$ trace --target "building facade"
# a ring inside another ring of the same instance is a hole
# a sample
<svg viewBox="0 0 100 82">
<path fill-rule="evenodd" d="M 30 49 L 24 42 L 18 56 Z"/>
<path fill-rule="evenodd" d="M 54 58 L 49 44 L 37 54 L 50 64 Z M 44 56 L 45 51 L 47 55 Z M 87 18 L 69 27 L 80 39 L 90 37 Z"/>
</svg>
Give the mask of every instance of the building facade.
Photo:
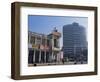
<svg viewBox="0 0 100 82">
<path fill-rule="evenodd" d="M 28 34 L 28 64 L 44 63 L 50 63 L 60 61 L 62 57 L 60 56 L 62 55 L 59 55 L 61 50 L 60 49 L 59 38 L 60 40 L 61 35 L 62 34 L 58 32 L 56 28 L 51 33 L 47 35 L 43 34 L 41 34 L 29 31 Z"/>
<path fill-rule="evenodd" d="M 66 25 L 63 26 L 63 47 L 64 57 L 68 59 L 70 60 L 68 61 L 83 61 L 81 60 L 87 61 L 87 44 L 88 46 L 87 42 L 86 31 L 85 27 L 81 26 L 77 23 L 74 22 L 74 23 Z"/>
</svg>

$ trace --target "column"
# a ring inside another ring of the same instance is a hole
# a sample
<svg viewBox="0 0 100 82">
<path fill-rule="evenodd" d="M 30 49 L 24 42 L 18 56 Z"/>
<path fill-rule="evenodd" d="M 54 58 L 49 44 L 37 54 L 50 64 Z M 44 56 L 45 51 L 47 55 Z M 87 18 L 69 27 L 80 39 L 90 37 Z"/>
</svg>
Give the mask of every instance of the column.
<svg viewBox="0 0 100 82">
<path fill-rule="evenodd" d="M 48 61 L 49 60 L 50 63 L 51 61 L 51 57 L 50 50 L 48 55 L 49 55 Z"/>
<path fill-rule="evenodd" d="M 41 62 L 41 49 L 39 52 L 39 62 Z"/>
<path fill-rule="evenodd" d="M 52 58 L 51 56 L 53 62 L 54 57 L 53 59 L 53 54 L 54 54 L 52 50 Z"/>
<path fill-rule="evenodd" d="M 52 57 L 51 58 L 53 63 L 54 58 L 53 57 L 54 52 L 53 54 L 54 44 L 54 36 L 52 36 Z"/>
<path fill-rule="evenodd" d="M 54 47 L 54 37 L 52 35 L 52 50 Z"/>
<path fill-rule="evenodd" d="M 35 51 L 34 49 L 33 57 L 33 61 L 35 64 Z"/>
<path fill-rule="evenodd" d="M 39 62 L 41 62 L 41 48 L 40 48 L 39 55 Z M 42 35 L 41 38 L 40 46 L 42 45 Z"/>
<path fill-rule="evenodd" d="M 28 38 L 28 42 L 30 45 L 30 38 L 31 36 L 29 32 Z"/>
<path fill-rule="evenodd" d="M 57 44 L 60 49 L 60 43 L 58 38 L 57 40 Z"/>
<path fill-rule="evenodd" d="M 44 60 L 45 58 L 45 64 L 46 62 L 46 52 L 45 50 Z"/>
</svg>

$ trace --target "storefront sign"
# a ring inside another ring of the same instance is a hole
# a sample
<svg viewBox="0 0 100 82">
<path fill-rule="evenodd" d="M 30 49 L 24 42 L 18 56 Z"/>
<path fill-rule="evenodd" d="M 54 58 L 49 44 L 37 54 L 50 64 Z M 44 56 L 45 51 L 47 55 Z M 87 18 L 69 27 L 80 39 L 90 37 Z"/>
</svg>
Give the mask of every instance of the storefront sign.
<svg viewBox="0 0 100 82">
<path fill-rule="evenodd" d="M 32 45 L 32 48 L 38 49 L 38 45 Z"/>
</svg>

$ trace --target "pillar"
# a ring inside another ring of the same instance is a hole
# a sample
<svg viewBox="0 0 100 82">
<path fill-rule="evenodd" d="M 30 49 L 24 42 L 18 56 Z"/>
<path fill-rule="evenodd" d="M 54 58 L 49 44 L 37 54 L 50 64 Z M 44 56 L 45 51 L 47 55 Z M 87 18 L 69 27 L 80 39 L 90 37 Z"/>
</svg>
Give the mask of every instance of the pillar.
<svg viewBox="0 0 100 82">
<path fill-rule="evenodd" d="M 39 62 L 41 62 L 41 49 L 39 52 Z"/>
<path fill-rule="evenodd" d="M 33 62 L 35 62 L 35 57 L 36 53 L 35 55 L 35 50 L 34 48 L 33 58 Z"/>
<path fill-rule="evenodd" d="M 60 43 L 58 38 L 57 40 L 57 44 L 60 49 Z"/>
<path fill-rule="evenodd" d="M 45 58 L 45 64 L 46 62 L 46 52 L 45 50 L 44 60 Z"/>
<path fill-rule="evenodd" d="M 49 55 L 48 61 L 49 60 L 50 63 L 51 61 L 51 57 L 50 50 L 48 55 Z"/>
<path fill-rule="evenodd" d="M 31 36 L 29 32 L 28 38 L 28 42 L 30 45 L 30 41 L 31 37 L 30 39 Z"/>
<path fill-rule="evenodd" d="M 52 50 L 52 58 L 51 56 L 53 62 L 54 57 L 53 59 L 53 54 L 54 54 Z"/>
</svg>

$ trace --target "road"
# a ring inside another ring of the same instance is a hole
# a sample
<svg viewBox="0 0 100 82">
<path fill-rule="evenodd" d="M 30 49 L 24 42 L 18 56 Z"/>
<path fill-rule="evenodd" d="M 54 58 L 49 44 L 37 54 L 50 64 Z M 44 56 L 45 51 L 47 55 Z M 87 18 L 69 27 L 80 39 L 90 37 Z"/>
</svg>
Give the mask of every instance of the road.
<svg viewBox="0 0 100 82">
<path fill-rule="evenodd" d="M 79 64 L 77 65 L 82 64 L 87 64 L 87 62 L 83 61 L 85 62 L 76 62 L 78 63 L 72 62 L 66 62 L 62 63 L 62 62 L 50 63 L 40 63 L 30 64 L 27 66 L 43 66 L 56 65 L 75 65 Z"/>
</svg>

